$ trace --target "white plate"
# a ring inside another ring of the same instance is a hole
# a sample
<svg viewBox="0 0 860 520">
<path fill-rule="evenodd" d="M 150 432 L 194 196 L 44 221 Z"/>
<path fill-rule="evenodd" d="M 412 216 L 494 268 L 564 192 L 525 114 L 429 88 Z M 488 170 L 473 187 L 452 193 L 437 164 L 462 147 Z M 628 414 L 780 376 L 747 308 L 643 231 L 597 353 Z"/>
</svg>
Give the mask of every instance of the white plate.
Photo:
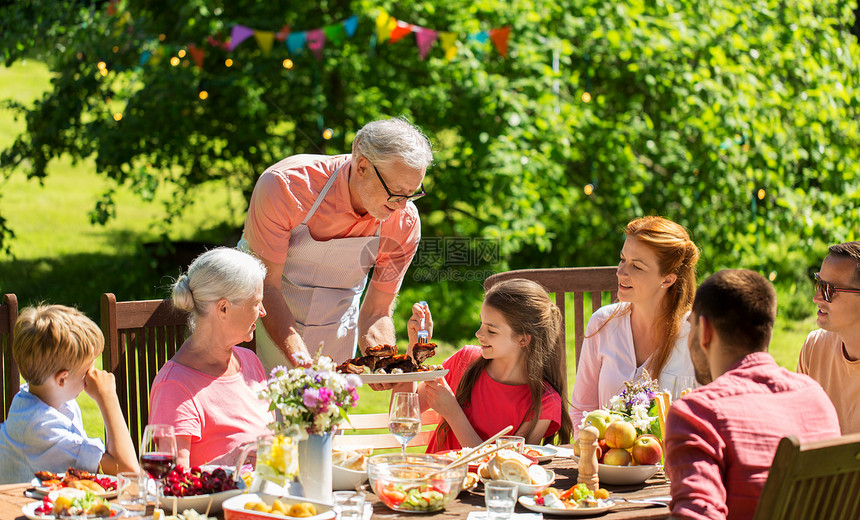
<svg viewBox="0 0 860 520">
<path fill-rule="evenodd" d="M 251 502 L 261 502 L 271 505 L 276 498 L 288 505 L 301 502 L 308 502 L 313 504 L 318 511 L 317 515 L 307 518 L 307 520 L 334 520 L 336 513 L 332 505 L 297 496 L 293 496 L 289 495 L 278 497 L 266 494 L 243 494 L 231 498 L 224 502 L 223 506 L 225 520 L 249 520 L 258 519 L 263 520 L 268 519 L 283 520 L 291 517 L 286 517 L 282 515 L 272 514 L 249 510 L 244 509 L 245 504 Z"/>
<path fill-rule="evenodd" d="M 598 477 L 601 484 L 620 485 L 631 485 L 643 483 L 657 473 L 662 466 L 658 465 L 613 466 L 598 463 Z M 571 457 L 578 462 L 579 458 L 575 456 Z"/>
<path fill-rule="evenodd" d="M 534 497 L 528 496 L 520 496 L 518 501 L 521 505 L 530 510 L 536 512 L 549 515 L 566 516 L 588 516 L 600 514 L 610 510 L 615 506 L 615 502 L 611 500 L 606 500 L 604 506 L 590 508 L 564 509 L 550 508 L 534 504 Z"/>
<path fill-rule="evenodd" d="M 30 520 L 55 520 L 55 515 L 51 514 L 45 515 L 39 515 L 35 513 L 35 509 L 42 505 L 42 501 L 38 502 L 32 502 L 22 507 L 23 514 Z M 125 508 L 117 504 L 110 504 L 110 507 L 113 514 L 110 518 L 118 518 L 126 512 Z M 87 517 L 90 518 L 109 518 L 107 517 Z"/>
<path fill-rule="evenodd" d="M 530 449 L 533 450 L 538 451 L 541 455 L 537 457 L 538 462 L 545 462 L 550 460 L 557 455 L 557 451 L 555 447 L 542 445 L 534 445 L 526 444 L 525 447 L 526 450 Z"/>
<path fill-rule="evenodd" d="M 35 493 L 43 495 L 47 495 L 52 489 L 50 486 L 42 486 L 39 479 L 34 477 L 31 481 Z M 104 493 L 94 493 L 98 496 L 104 498 L 114 498 L 117 494 L 117 489 L 109 490 Z M 106 477 L 116 484 L 116 477 L 111 475 L 99 474 L 96 476 L 101 479 Z M 59 480 L 62 480 L 64 473 L 58 473 Z"/>
<path fill-rule="evenodd" d="M 529 496 L 534 495 L 549 487 L 554 483 L 556 476 L 553 470 L 544 468 L 547 474 L 547 480 L 544 484 L 532 485 L 530 484 L 516 483 L 518 488 L 518 495 L 522 496 L 529 495 Z M 491 479 L 481 479 L 481 481 L 485 483 Z"/>
<path fill-rule="evenodd" d="M 346 490 L 351 491 L 356 489 L 356 486 L 363 484 L 368 478 L 367 471 L 360 471 L 348 469 L 337 465 L 332 465 L 332 489 L 336 491 L 339 490 Z"/>
<path fill-rule="evenodd" d="M 221 511 L 222 503 L 228 499 L 244 492 L 246 488 L 244 480 L 240 478 L 236 482 L 238 487 L 234 489 L 210 494 L 179 497 L 173 496 L 161 496 L 161 509 L 168 513 L 172 513 L 175 503 L 175 509 L 178 514 L 188 509 L 193 509 L 202 514 L 208 510 L 209 514 L 213 516 Z M 232 470 L 227 470 L 229 479 L 232 475 Z"/>
<path fill-rule="evenodd" d="M 359 375 L 363 383 L 371 384 L 374 383 L 393 383 L 426 381 L 436 379 L 443 377 L 448 373 L 448 369 L 443 369 L 439 370 L 414 372 L 399 374 L 361 374 Z"/>
</svg>

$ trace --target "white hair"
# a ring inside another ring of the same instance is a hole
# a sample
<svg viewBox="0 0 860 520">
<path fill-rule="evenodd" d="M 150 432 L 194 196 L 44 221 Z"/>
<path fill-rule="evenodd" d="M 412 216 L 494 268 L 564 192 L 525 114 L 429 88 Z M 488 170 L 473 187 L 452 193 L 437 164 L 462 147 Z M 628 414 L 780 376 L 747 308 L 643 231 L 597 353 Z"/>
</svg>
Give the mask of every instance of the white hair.
<svg viewBox="0 0 860 520">
<path fill-rule="evenodd" d="M 352 152 L 354 160 L 364 156 L 372 163 L 386 163 L 399 159 L 408 167 L 423 170 L 430 166 L 434 157 L 429 139 L 420 129 L 409 122 L 403 116 L 389 119 L 373 121 L 363 126 L 357 133 L 353 141 Z"/>
<path fill-rule="evenodd" d="M 232 304 L 239 304 L 256 295 L 262 286 L 266 273 L 266 267 L 259 259 L 247 253 L 232 248 L 220 247 L 202 253 L 192 262 L 186 274 L 180 275 L 173 285 L 172 294 L 172 301 L 175 308 L 189 312 L 189 328 L 194 331 L 198 317 L 206 315 L 214 304 L 222 298 L 226 299 Z"/>
</svg>

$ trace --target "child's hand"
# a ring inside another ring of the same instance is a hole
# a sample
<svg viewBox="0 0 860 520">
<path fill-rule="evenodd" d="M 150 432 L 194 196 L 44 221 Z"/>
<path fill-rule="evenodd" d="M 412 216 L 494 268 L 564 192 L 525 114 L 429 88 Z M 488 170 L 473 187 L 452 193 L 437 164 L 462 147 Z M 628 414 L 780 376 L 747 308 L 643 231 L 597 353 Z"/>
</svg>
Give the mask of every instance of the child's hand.
<svg viewBox="0 0 860 520">
<path fill-rule="evenodd" d="M 407 329 L 409 341 L 409 353 L 411 353 L 412 346 L 417 343 L 417 333 L 421 328 L 421 320 L 424 319 L 425 323 L 424 329 L 428 332 L 428 343 L 433 335 L 433 323 L 431 314 L 429 308 L 427 308 L 418 303 L 413 305 L 413 313 L 407 323 Z"/>
<path fill-rule="evenodd" d="M 455 395 L 444 377 L 424 382 L 424 390 L 423 394 L 429 407 L 435 410 L 444 417 L 447 417 L 460 408 Z"/>
<path fill-rule="evenodd" d="M 113 373 L 92 367 L 90 368 L 85 377 L 85 390 L 88 395 L 94 399 L 97 403 L 103 401 L 106 396 L 116 396 L 116 386 L 115 377 Z"/>
</svg>

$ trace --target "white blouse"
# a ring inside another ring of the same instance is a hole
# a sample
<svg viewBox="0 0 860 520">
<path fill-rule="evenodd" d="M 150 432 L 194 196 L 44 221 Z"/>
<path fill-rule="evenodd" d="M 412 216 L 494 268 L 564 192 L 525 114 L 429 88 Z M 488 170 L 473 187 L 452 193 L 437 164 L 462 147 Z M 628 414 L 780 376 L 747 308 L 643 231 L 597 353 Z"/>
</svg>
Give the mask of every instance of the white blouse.
<svg viewBox="0 0 860 520">
<path fill-rule="evenodd" d="M 637 378 L 648 363 L 647 358 L 642 365 L 637 365 L 632 333 L 630 302 L 621 302 L 602 307 L 593 314 L 587 326 L 576 374 L 570 412 L 575 432 L 578 432 L 583 414 L 608 405 L 611 398 L 621 392 L 624 382 Z M 690 357 L 687 339 L 690 327 L 684 316 L 678 337 L 665 366 L 659 375 L 651 374 L 652 378 L 658 379 L 661 390 L 679 394 L 683 387 L 695 387 L 694 368 Z M 601 329 L 599 329 L 620 306 L 618 314 Z M 680 395 L 672 395 L 675 400 Z"/>
</svg>

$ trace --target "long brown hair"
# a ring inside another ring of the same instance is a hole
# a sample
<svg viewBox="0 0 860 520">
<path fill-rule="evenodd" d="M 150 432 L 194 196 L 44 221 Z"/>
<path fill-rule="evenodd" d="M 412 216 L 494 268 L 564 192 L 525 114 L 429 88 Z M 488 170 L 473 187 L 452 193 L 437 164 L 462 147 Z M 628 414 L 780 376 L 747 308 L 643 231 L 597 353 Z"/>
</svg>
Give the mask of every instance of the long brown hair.
<svg viewBox="0 0 860 520">
<path fill-rule="evenodd" d="M 561 396 L 561 422 L 558 432 L 559 444 L 569 443 L 572 428 L 568 398 L 562 389 L 566 376 L 557 360 L 566 353 L 562 329 L 563 318 L 557 306 L 549 299 L 546 289 L 535 282 L 523 279 L 513 279 L 500 282 L 489 289 L 484 297 L 484 303 L 501 313 L 515 335 L 530 335 L 532 340 L 524 347 L 522 358 L 525 363 L 527 382 L 532 400 L 526 416 L 529 422 L 526 438 L 533 432 L 541 412 L 543 394 L 547 384 Z M 472 390 L 479 377 L 486 369 L 490 361 L 480 357 L 468 367 L 459 383 L 455 393 L 458 404 L 464 409 L 469 404 Z M 441 443 L 450 431 L 447 421 L 442 421 L 437 431 L 437 440 Z"/>
<path fill-rule="evenodd" d="M 676 274 L 677 280 L 668 288 L 656 322 L 660 339 L 658 345 L 647 366 L 648 371 L 658 377 L 667 362 L 678 336 L 683 317 L 691 308 L 696 288 L 696 275 L 695 266 L 699 257 L 699 249 L 691 240 L 687 231 L 683 226 L 660 216 L 647 216 L 630 221 L 624 230 L 627 237 L 635 238 L 648 247 L 656 254 L 661 275 Z"/>
</svg>

